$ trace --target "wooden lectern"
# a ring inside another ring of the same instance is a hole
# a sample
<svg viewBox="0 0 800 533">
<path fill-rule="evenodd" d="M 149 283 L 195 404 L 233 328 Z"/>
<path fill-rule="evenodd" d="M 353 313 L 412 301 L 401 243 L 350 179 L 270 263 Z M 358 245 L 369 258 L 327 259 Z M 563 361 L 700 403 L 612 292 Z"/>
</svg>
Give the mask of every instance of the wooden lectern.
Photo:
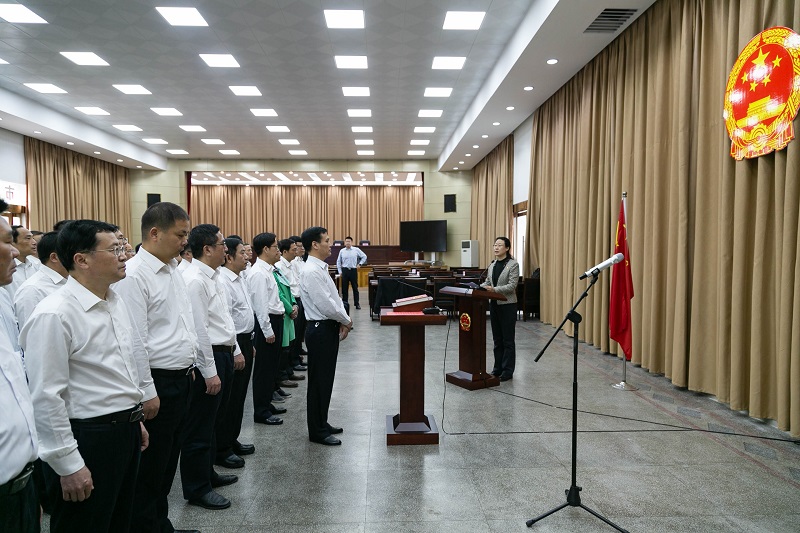
<svg viewBox="0 0 800 533">
<path fill-rule="evenodd" d="M 381 308 L 380 325 L 400 325 L 400 412 L 396 415 L 386 415 L 387 445 L 400 445 L 439 444 L 439 433 L 433 417 L 424 415 L 425 343 L 425 325 L 446 325 L 447 316 L 440 315 L 425 315 L 420 310 L 405 311 L 412 305 L 399 305 L 394 308 Z M 427 297 L 426 307 L 430 305 L 430 297 Z"/>
<path fill-rule="evenodd" d="M 486 316 L 488 301 L 493 300 L 507 300 L 505 296 L 500 293 L 484 290 L 454 287 L 444 287 L 439 293 L 453 295 L 456 299 L 454 307 L 458 314 L 459 326 L 459 371 L 446 374 L 446 381 L 453 384 L 469 390 L 475 390 L 499 385 L 499 378 L 486 372 Z"/>
</svg>

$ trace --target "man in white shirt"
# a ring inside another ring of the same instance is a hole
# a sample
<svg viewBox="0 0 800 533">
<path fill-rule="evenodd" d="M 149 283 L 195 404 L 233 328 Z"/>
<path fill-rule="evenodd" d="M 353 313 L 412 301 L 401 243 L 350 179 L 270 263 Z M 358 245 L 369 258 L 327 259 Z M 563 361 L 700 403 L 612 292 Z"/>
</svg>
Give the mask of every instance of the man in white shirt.
<svg viewBox="0 0 800 533">
<path fill-rule="evenodd" d="M 14 308 L 18 324 L 22 327 L 38 303 L 66 284 L 68 274 L 58 258 L 56 251 L 57 232 L 48 232 L 42 236 L 37 246 L 37 251 L 43 266 L 19 287 L 14 298 Z"/>
<path fill-rule="evenodd" d="M 308 255 L 300 281 L 300 289 L 307 321 L 306 340 L 309 356 L 307 407 L 307 421 L 310 441 L 326 445 L 340 445 L 341 441 L 333 435 L 343 433 L 342 428 L 331 426 L 328 421 L 328 413 L 333 386 L 340 341 L 345 339 L 352 328 L 353 324 L 346 312 L 342 301 L 328 272 L 328 266 L 324 261 L 330 254 L 330 239 L 325 228 L 319 227 L 312 227 L 305 230 L 301 237 Z"/>
<path fill-rule="evenodd" d="M 190 504 L 213 510 L 225 509 L 231 506 L 231 501 L 212 490 L 216 486 L 226 485 L 239 480 L 236 476 L 218 474 L 212 469 L 216 451 L 215 428 L 226 411 L 233 374 L 233 358 L 241 353 L 236 342 L 236 332 L 227 301 L 224 288 L 219 280 L 219 267 L 224 264 L 226 256 L 224 238 L 218 227 L 211 224 L 200 224 L 191 230 L 188 241 L 192 251 L 194 268 L 187 270 L 184 277 L 191 303 L 195 329 L 200 349 L 198 360 L 201 367 L 215 368 L 220 387 L 219 392 L 212 391 L 203 380 L 196 379 L 192 387 L 192 395 L 181 453 L 181 477 L 184 497 Z"/>
<path fill-rule="evenodd" d="M 8 332 L 0 327 L 0 404 L 2 408 L 0 419 L 0 486 L 0 531 L 11 531 L 23 533 L 36 533 L 40 532 L 39 519 L 39 507 L 35 488 L 31 480 L 35 461 L 38 455 L 38 440 L 35 424 L 34 411 L 21 356 L 12 345 Z M 15 259 L 19 252 L 12 244 L 12 230 L 5 218 L 0 218 L 0 285 L 5 286 L 11 282 L 16 266 Z M 0 211 L 7 210 L 7 204 L 0 199 Z M 13 321 L 13 316 L 3 318 Z"/>
<path fill-rule="evenodd" d="M 170 532 L 175 531 L 168 517 L 168 498 L 177 469 L 183 427 L 188 409 L 193 371 L 196 359 L 197 342 L 189 299 L 183 279 L 176 271 L 177 257 L 186 244 L 190 228 L 189 216 L 179 205 L 160 201 L 148 208 L 141 218 L 142 246 L 137 254 L 126 263 L 127 277 L 116 285 L 115 289 L 124 299 L 138 334 L 134 338 L 133 348 L 144 393 L 145 424 L 152 437 L 152 446 L 142 455 L 135 495 L 134 522 L 142 532 Z M 217 374 L 204 369 L 200 380 L 213 381 Z"/>
<path fill-rule="evenodd" d="M 47 488 L 54 505 L 50 526 L 52 532 L 126 532 L 130 530 L 135 485 L 141 450 L 147 447 L 147 433 L 142 422 L 142 397 L 136 363 L 131 349 L 135 335 L 124 302 L 109 286 L 125 277 L 124 249 L 119 243 L 110 224 L 92 220 L 76 220 L 61 228 L 57 242 L 58 256 L 70 275 L 64 287 L 41 301 L 21 331 L 20 342 L 25 352 L 40 448 Z"/>
<path fill-rule="evenodd" d="M 234 372 L 227 412 L 217 432 L 216 464 L 230 468 L 239 468 L 245 465 L 240 456 L 253 454 L 256 448 L 251 444 L 242 444 L 238 440 L 241 430 L 245 402 L 252 371 L 254 350 L 252 341 L 255 324 L 254 313 L 246 283 L 241 276 L 249 259 L 240 239 L 228 237 L 225 241 L 226 251 L 226 263 L 220 270 L 219 278 L 225 290 L 227 303 L 236 331 L 237 344 L 242 353 L 234 358 Z"/>
<path fill-rule="evenodd" d="M 297 359 L 302 366 L 306 366 L 303 356 L 308 354 L 302 344 L 305 339 L 306 320 L 302 302 L 302 298 L 298 295 L 297 300 L 299 311 L 298 317 L 295 321 L 296 327 L 296 337 L 298 340 L 296 347 Z M 292 236 L 291 238 L 296 244 L 296 256 L 292 261 L 292 266 L 298 285 L 298 293 L 299 295 L 299 283 L 305 263 L 305 249 L 299 236 Z"/>
<path fill-rule="evenodd" d="M 357 247 L 353 246 L 353 238 L 349 236 L 344 239 L 345 247 L 339 252 L 336 263 L 338 272 L 341 276 L 342 282 L 342 301 L 348 303 L 348 285 L 352 285 L 353 291 L 354 304 L 356 309 L 360 309 L 357 278 L 358 266 L 366 264 L 367 256 Z"/>
<path fill-rule="evenodd" d="M 291 237 L 279 241 L 279 249 L 281 253 L 281 258 L 277 266 L 290 285 L 291 293 L 298 307 L 298 316 L 294 319 L 295 338 L 292 342 L 289 348 L 289 372 L 290 376 L 294 371 L 307 371 L 307 366 L 301 363 L 299 352 L 299 347 L 303 339 L 299 336 L 302 331 L 304 331 L 305 319 L 302 313 L 301 300 L 299 286 L 299 274 L 296 263 L 293 262 L 297 257 L 297 243 Z"/>
<path fill-rule="evenodd" d="M 193 260 L 191 249 L 188 244 L 187 244 L 181 252 L 178 258 L 179 263 L 176 268 L 178 272 L 182 275 L 187 269 L 192 267 L 192 258 Z"/>
<path fill-rule="evenodd" d="M 17 267 L 14 274 L 12 282 L 4 287 L 11 296 L 12 301 L 19 286 L 36 272 L 41 264 L 36 256 L 36 242 L 30 230 L 20 225 L 12 225 L 13 245 L 19 252 L 19 256 L 14 259 Z"/>
<path fill-rule="evenodd" d="M 252 240 L 253 251 L 257 258 L 254 265 L 248 272 L 247 279 L 250 295 L 256 318 L 254 343 L 256 351 L 253 372 L 253 388 L 254 422 L 269 425 L 280 425 L 284 420 L 274 415 L 286 412 L 285 408 L 277 408 L 271 403 L 277 380 L 282 336 L 284 307 L 279 298 L 277 283 L 273 275 L 273 264 L 278 261 L 280 254 L 275 233 L 261 233 Z"/>
</svg>

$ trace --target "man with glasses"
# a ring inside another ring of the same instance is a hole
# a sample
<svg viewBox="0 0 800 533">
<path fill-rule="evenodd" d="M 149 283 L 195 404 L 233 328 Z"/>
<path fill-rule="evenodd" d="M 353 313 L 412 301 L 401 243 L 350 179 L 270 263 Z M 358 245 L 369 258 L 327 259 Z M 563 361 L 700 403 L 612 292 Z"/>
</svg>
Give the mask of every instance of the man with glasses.
<svg viewBox="0 0 800 533">
<path fill-rule="evenodd" d="M 110 286 L 125 277 L 124 250 L 114 234 L 113 225 L 93 220 L 76 220 L 63 227 L 59 233 L 56 248 L 60 260 L 70 275 L 64 287 L 44 299 L 36 308 L 21 331 L 20 342 L 25 352 L 40 448 L 48 494 L 54 505 L 50 525 L 51 532 L 126 532 L 130 530 L 136 479 L 141 451 L 147 447 L 148 437 L 142 422 L 142 392 L 132 347 L 135 334 L 124 303 Z"/>
<path fill-rule="evenodd" d="M 181 453 L 181 477 L 184 497 L 190 504 L 213 510 L 229 508 L 232 502 L 212 489 L 237 482 L 238 476 L 217 474 L 213 468 L 216 451 L 216 433 L 226 412 L 234 369 L 234 357 L 242 354 L 236 342 L 236 331 L 227 302 L 225 291 L 219 279 L 219 268 L 225 263 L 226 251 L 223 236 L 218 227 L 211 224 L 200 224 L 191 230 L 188 241 L 192 251 L 194 268 L 186 271 L 184 277 L 191 303 L 195 329 L 200 349 L 198 369 L 215 369 L 217 387 L 213 388 L 201 379 L 196 378 L 192 387 L 192 395 Z"/>
</svg>

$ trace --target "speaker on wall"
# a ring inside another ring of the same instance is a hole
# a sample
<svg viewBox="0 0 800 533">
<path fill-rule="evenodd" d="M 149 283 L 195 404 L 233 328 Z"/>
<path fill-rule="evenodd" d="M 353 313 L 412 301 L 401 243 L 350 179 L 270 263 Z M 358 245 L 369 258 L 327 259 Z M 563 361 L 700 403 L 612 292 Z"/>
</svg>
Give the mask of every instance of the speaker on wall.
<svg viewBox="0 0 800 533">
<path fill-rule="evenodd" d="M 444 194 L 444 212 L 456 212 L 456 194 Z"/>
<path fill-rule="evenodd" d="M 154 204 L 160 202 L 161 202 L 161 195 L 159 194 L 151 193 L 147 193 L 147 206 L 148 208 Z"/>
</svg>

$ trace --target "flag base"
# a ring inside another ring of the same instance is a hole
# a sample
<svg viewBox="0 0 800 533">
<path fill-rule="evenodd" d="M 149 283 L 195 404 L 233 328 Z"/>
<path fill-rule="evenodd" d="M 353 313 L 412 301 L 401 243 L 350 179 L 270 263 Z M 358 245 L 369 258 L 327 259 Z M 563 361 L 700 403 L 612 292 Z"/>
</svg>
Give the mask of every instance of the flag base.
<svg viewBox="0 0 800 533">
<path fill-rule="evenodd" d="M 613 384 L 612 387 L 618 389 L 618 390 L 629 391 L 634 391 L 639 390 L 638 388 L 630 384 L 623 380 L 621 382 Z"/>
</svg>

